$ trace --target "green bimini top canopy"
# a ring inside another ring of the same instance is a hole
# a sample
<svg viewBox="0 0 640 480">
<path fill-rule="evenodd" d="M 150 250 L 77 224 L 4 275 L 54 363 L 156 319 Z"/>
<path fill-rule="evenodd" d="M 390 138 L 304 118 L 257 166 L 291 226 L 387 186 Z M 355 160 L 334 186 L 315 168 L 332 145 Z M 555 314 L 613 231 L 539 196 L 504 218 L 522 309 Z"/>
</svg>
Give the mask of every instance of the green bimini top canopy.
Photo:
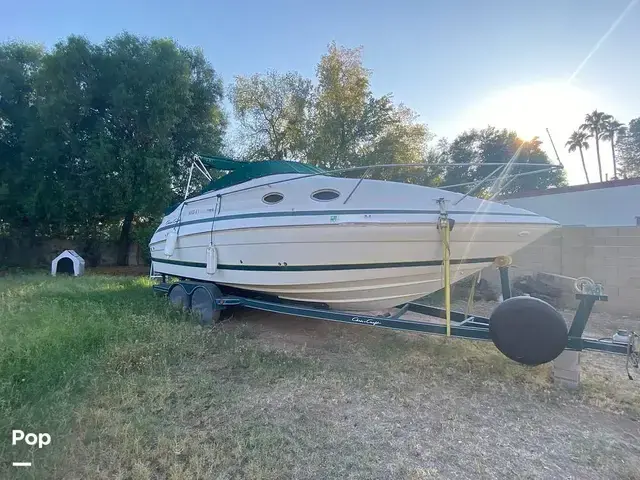
<svg viewBox="0 0 640 480">
<path fill-rule="evenodd" d="M 324 173 L 322 169 L 306 164 L 292 161 L 276 160 L 270 160 L 251 162 L 247 162 L 239 161 L 222 157 L 210 157 L 201 155 L 200 158 L 204 165 L 220 170 L 230 171 L 231 172 L 218 179 L 213 180 L 204 188 L 202 192 L 214 191 L 243 183 L 254 179 L 277 174 L 289 174 L 294 173 L 311 175 Z"/>
</svg>

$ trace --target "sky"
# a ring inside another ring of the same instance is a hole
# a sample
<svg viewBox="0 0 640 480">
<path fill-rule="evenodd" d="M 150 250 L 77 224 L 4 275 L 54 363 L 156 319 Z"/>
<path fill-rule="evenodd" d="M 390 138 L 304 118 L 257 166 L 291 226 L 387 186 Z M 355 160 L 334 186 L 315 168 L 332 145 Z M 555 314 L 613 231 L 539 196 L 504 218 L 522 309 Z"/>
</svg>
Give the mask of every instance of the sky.
<svg viewBox="0 0 640 480">
<path fill-rule="evenodd" d="M 563 146 L 569 134 L 581 124 L 585 113 L 597 109 L 611 114 L 624 123 L 640 115 L 640 5 L 638 0 L 439 0 L 411 0 L 237 1 L 113 0 L 106 2 L 32 0 L 28 2 L 0 0 L 4 20 L 0 29 L 0 40 L 26 40 L 50 47 L 70 34 L 79 34 L 97 42 L 126 30 L 140 35 L 173 38 L 183 46 L 200 47 L 228 86 L 236 75 L 247 75 L 268 70 L 293 71 L 314 78 L 316 65 L 332 40 L 346 47 L 362 47 L 364 65 L 372 71 L 371 84 L 375 95 L 392 94 L 395 101 L 414 109 L 437 137 L 450 139 L 467 128 L 491 126 L 513 128 L 525 139 L 539 135 L 551 157 L 555 159 L 545 128 L 549 129 L 572 184 L 585 183 L 578 153 L 569 154 Z M 586 155 L 590 180 L 598 179 L 594 147 Z M 602 145 L 603 171 L 612 176 L 610 144 Z"/>
</svg>

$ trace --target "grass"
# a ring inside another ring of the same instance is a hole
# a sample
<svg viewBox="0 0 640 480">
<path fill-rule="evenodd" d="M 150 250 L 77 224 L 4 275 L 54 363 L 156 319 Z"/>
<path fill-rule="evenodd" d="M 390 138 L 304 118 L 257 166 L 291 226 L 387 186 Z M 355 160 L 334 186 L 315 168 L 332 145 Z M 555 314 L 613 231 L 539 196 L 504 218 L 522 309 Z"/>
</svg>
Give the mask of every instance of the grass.
<svg viewBox="0 0 640 480">
<path fill-rule="evenodd" d="M 53 438 L 52 444 L 74 440 L 71 432 L 89 418 L 94 428 L 87 436 L 91 442 L 105 439 L 97 433 L 105 426 L 95 422 L 102 412 L 111 423 L 111 410 L 86 403 L 96 396 L 103 405 L 106 398 L 122 409 L 124 430 L 104 431 L 107 436 L 121 437 L 131 431 L 141 432 L 151 427 L 141 420 L 133 405 L 136 399 L 144 399 L 143 412 L 149 413 L 146 395 L 168 385 L 163 381 L 172 369 L 206 357 L 219 360 L 212 368 L 221 368 L 231 377 L 243 376 L 253 385 L 273 383 L 277 379 L 297 374 L 308 376 L 314 373 L 314 362 L 279 352 L 249 348 L 241 342 L 247 331 L 229 332 L 200 329 L 188 317 L 169 308 L 164 300 L 151 295 L 149 280 L 113 277 L 53 278 L 45 276 L 8 276 L 0 280 L 0 431 L 9 432 L 14 428 L 32 432 L 49 432 Z M 34 457 L 56 463 L 44 455 L 54 447 L 37 451 L 12 447 L 5 441 L 0 446 L 0 459 Z M 69 459 L 58 451 L 60 469 L 67 469 Z M 220 384 L 221 390 L 216 393 L 229 404 L 224 385 Z M 92 412 L 87 418 L 85 408 Z"/>
<path fill-rule="evenodd" d="M 568 475 L 583 478 L 640 478 L 637 426 L 632 421 L 640 396 L 636 390 L 622 389 L 607 369 L 607 381 L 590 374 L 582 391 L 573 394 L 555 389 L 550 382 L 549 365 L 528 369 L 505 359 L 489 344 L 400 333 L 359 326 L 339 325 L 251 312 L 230 323 L 202 329 L 189 316 L 170 309 L 164 299 L 152 295 L 147 279 L 104 276 L 70 278 L 31 275 L 0 277 L 0 431 L 7 432 L 0 446 L 0 478 L 120 478 L 124 479 L 241 478 L 381 478 L 496 477 L 549 478 Z M 7 439 L 12 428 L 52 434 L 51 445 L 40 450 L 27 446 L 12 447 Z M 32 460 L 35 466 L 17 472 L 9 462 Z"/>
</svg>

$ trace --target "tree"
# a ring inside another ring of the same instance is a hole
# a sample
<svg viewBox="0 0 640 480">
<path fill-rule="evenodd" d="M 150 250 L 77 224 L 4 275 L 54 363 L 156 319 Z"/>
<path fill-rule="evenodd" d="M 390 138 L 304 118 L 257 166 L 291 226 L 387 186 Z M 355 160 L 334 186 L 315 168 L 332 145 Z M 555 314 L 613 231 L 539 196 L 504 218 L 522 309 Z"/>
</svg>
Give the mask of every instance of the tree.
<svg viewBox="0 0 640 480">
<path fill-rule="evenodd" d="M 397 164 L 413 164 L 424 163 L 428 156 L 428 148 L 427 143 L 430 135 L 425 125 L 418 122 L 418 116 L 410 109 L 402 104 L 397 107 L 393 106 L 385 123 L 381 125 L 379 133 L 368 143 L 362 145 L 360 163 L 368 165 Z M 374 178 L 413 183 L 424 183 L 423 173 L 415 167 L 397 167 L 386 169 L 372 169 L 370 176 Z"/>
<path fill-rule="evenodd" d="M 573 132 L 570 136 L 568 140 L 565 145 L 570 153 L 574 152 L 576 149 L 580 151 L 581 160 L 587 184 L 590 184 L 589 179 L 585 161 L 584 158 L 583 150 L 587 150 L 589 146 L 588 140 L 589 136 L 585 131 L 579 130 Z"/>
<path fill-rule="evenodd" d="M 375 98 L 370 88 L 370 72 L 362 64 L 361 49 L 347 49 L 331 43 L 327 52 L 321 59 L 316 69 L 318 85 L 315 91 L 308 129 L 309 144 L 306 157 L 308 162 L 326 169 L 342 169 L 373 164 L 406 163 L 420 163 L 426 159 L 427 143 L 430 137 L 426 125 L 419 123 L 415 113 L 403 105 L 394 106 L 390 94 Z M 385 171 L 377 169 L 371 172 L 372 177 L 394 179 L 415 180 L 410 171 L 397 169 Z"/>
<path fill-rule="evenodd" d="M 40 233 L 45 236 L 79 237 L 84 240 L 95 235 L 97 226 L 114 214 L 107 194 L 109 186 L 96 173 L 97 166 L 89 156 L 89 150 L 100 124 L 100 106 L 103 102 L 103 93 L 97 84 L 97 71 L 94 67 L 100 49 L 82 37 L 71 36 L 67 40 L 56 45 L 53 50 L 45 55 L 35 83 L 36 95 L 35 106 L 38 112 L 39 122 L 33 125 L 31 138 L 27 145 L 25 159 L 38 165 L 39 173 L 34 176 L 31 191 L 34 196 L 30 210 L 33 218 L 40 218 Z"/>
<path fill-rule="evenodd" d="M 536 138 L 528 142 L 522 141 L 515 132 L 504 129 L 500 130 L 493 127 L 488 127 L 481 130 L 470 130 L 462 133 L 450 144 L 447 155 L 448 163 L 465 165 L 447 167 L 443 182 L 444 186 L 472 182 L 478 182 L 494 172 L 498 168 L 487 163 L 507 164 L 511 162 L 510 166 L 504 169 L 474 195 L 491 196 L 498 194 L 510 194 L 524 191 L 545 189 L 551 186 L 561 186 L 566 184 L 565 172 L 559 169 L 542 171 L 544 167 L 525 167 L 521 164 L 539 164 L 552 165 L 547 155 L 540 148 L 541 142 Z M 468 185 L 454 188 L 452 190 L 466 193 L 473 187 Z M 538 173 L 529 173 L 540 169 Z M 518 177 L 514 175 L 528 173 Z"/>
<path fill-rule="evenodd" d="M 307 156 L 309 162 L 327 169 L 340 169 L 363 165 L 363 150 L 382 130 L 384 125 L 388 123 L 393 105 L 389 97 L 375 98 L 370 91 L 369 84 L 370 72 L 363 67 L 361 57 L 361 49 L 339 48 L 332 42 L 327 53 L 322 57 L 316 69 L 318 84 L 315 94 L 315 100 L 311 122 L 311 141 Z"/>
<path fill-rule="evenodd" d="M 611 146 L 613 166 L 614 178 L 618 176 L 618 171 L 616 163 L 616 158 L 615 145 L 617 140 L 625 134 L 626 128 L 623 124 L 611 117 L 605 123 L 602 133 L 602 139 L 609 141 Z"/>
<path fill-rule="evenodd" d="M 38 177 L 37 165 L 25 158 L 25 149 L 30 132 L 38 121 L 37 111 L 34 105 L 36 95 L 34 82 L 42 62 L 44 51 L 41 46 L 16 42 L 11 42 L 0 45 L 0 231 L 8 231 L 15 238 L 20 229 L 28 229 L 29 233 L 25 234 L 26 240 L 32 237 L 38 223 L 33 217 L 29 205 L 33 203 L 32 199 L 34 192 L 33 183 Z M 57 198 L 52 198 L 50 202 L 55 203 Z"/>
<path fill-rule="evenodd" d="M 600 182 L 604 181 L 603 180 L 599 142 L 605 127 L 606 123 L 612 119 L 611 115 L 595 110 L 591 113 L 586 115 L 584 123 L 580 126 L 580 130 L 588 133 L 589 138 L 594 138 L 595 142 L 599 173 Z"/>
<path fill-rule="evenodd" d="M 0 185 L 6 185 L 19 204 L 15 216 L 25 216 L 35 231 L 46 235 L 61 234 L 72 237 L 91 237 L 115 223 L 120 225 L 118 263 L 125 264 L 133 224 L 158 215 L 176 196 L 176 188 L 182 178 L 181 171 L 193 153 L 205 150 L 214 154 L 220 148 L 225 122 L 220 105 L 222 98 L 222 85 L 210 64 L 206 61 L 201 51 L 182 48 L 170 40 L 141 38 L 125 33 L 96 46 L 82 37 L 71 36 L 38 59 L 37 66 L 20 68 L 34 77 L 29 82 L 28 103 L 32 108 L 27 125 L 22 129 L 21 150 L 14 152 L 25 179 L 18 187 L 13 187 L 7 170 L 0 172 Z M 3 61 L 0 78 L 4 79 L 6 70 L 18 69 Z M 11 88 L 3 84 L 0 93 L 1 100 Z M 5 46 L 2 52 L 11 50 Z"/>
<path fill-rule="evenodd" d="M 369 87 L 370 72 L 363 67 L 360 49 L 340 48 L 333 42 L 317 66 L 317 85 L 295 73 L 280 74 L 272 71 L 264 75 L 240 76 L 236 78 L 229 95 L 239 126 L 239 134 L 245 157 L 250 160 L 268 158 L 290 158 L 299 159 L 330 170 L 364 166 L 370 164 L 409 163 L 421 163 L 427 158 L 429 133 L 426 126 L 418 121 L 417 115 L 404 105 L 394 105 L 390 95 L 375 98 Z M 371 177 L 409 181 L 425 181 L 424 171 L 417 174 L 411 169 L 372 169 L 369 173 Z M 364 173 L 359 171 L 352 174 L 360 176 Z"/>
<path fill-rule="evenodd" d="M 256 74 L 249 77 L 237 76 L 229 94 L 235 114 L 240 124 L 240 135 L 245 145 L 245 156 L 250 159 L 268 158 L 273 159 L 293 158 L 301 153 L 304 147 L 304 131 L 311 93 L 311 82 L 293 71 L 281 75 L 273 70 L 264 75 Z"/>
<path fill-rule="evenodd" d="M 147 40 L 126 34 L 105 41 L 100 59 L 100 86 L 106 101 L 102 111 L 99 134 L 91 153 L 101 167 L 101 175 L 111 183 L 109 191 L 115 210 L 123 219 L 120 237 L 118 263 L 125 264 L 134 216 L 155 213 L 173 199 L 172 181 L 196 148 L 206 147 L 210 150 L 218 149 L 223 123 L 219 105 L 222 99 L 222 87 L 212 68 L 205 60 L 201 51 L 180 48 L 173 41 L 161 39 Z M 189 134 L 188 141 L 183 137 Z"/>
<path fill-rule="evenodd" d="M 615 147 L 617 155 L 620 161 L 620 172 L 624 178 L 633 177 L 640 177 L 640 116 L 629 122 L 627 131 L 624 136 L 620 137 Z"/>
</svg>

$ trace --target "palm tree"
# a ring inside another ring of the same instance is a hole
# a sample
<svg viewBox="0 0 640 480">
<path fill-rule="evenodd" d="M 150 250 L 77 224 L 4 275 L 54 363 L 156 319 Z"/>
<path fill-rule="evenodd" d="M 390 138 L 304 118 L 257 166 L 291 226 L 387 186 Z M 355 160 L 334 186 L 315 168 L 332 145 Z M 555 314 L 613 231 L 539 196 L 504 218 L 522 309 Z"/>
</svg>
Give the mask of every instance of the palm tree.
<svg viewBox="0 0 640 480">
<path fill-rule="evenodd" d="M 594 110 L 593 112 L 585 116 L 585 121 L 579 128 L 584 132 L 588 132 L 588 138 L 595 138 L 596 151 L 599 171 L 600 182 L 603 182 L 599 143 L 605 124 L 613 118 L 612 116 L 605 113 Z"/>
<path fill-rule="evenodd" d="M 565 145 L 570 153 L 575 151 L 576 149 L 579 150 L 581 156 L 582 164 L 586 179 L 587 183 L 590 183 L 583 154 L 583 150 L 587 150 L 589 146 L 588 140 L 589 136 L 586 132 L 578 130 L 573 132 L 570 136 L 568 140 Z"/>
<path fill-rule="evenodd" d="M 626 129 L 625 125 L 619 122 L 612 117 L 612 118 L 605 123 L 601 138 L 611 143 L 612 156 L 614 172 L 614 177 L 617 177 L 617 169 L 615 153 L 615 145 L 616 141 L 626 133 Z"/>
</svg>

